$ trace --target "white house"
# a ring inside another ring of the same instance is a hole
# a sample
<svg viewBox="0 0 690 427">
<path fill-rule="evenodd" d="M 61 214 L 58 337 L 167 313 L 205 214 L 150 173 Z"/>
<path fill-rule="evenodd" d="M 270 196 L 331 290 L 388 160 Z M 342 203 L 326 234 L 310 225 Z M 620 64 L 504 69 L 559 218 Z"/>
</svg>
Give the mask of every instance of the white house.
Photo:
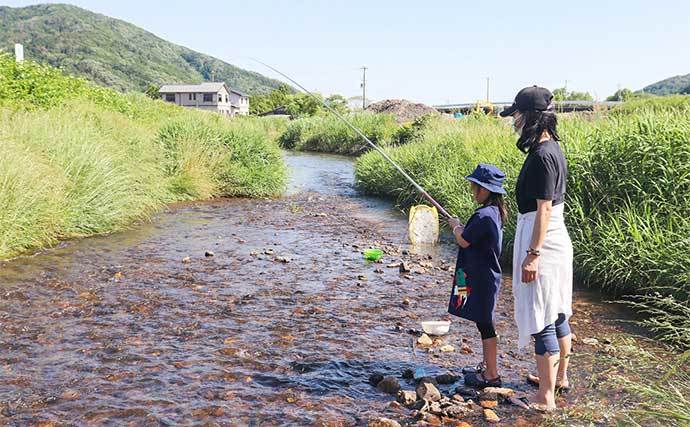
<svg viewBox="0 0 690 427">
<path fill-rule="evenodd" d="M 249 114 L 249 96 L 237 90 L 231 89 L 223 82 L 206 82 L 194 85 L 180 84 L 164 85 L 160 88 L 159 92 L 163 100 L 181 106 L 217 112 L 226 116 L 245 115 Z"/>
</svg>

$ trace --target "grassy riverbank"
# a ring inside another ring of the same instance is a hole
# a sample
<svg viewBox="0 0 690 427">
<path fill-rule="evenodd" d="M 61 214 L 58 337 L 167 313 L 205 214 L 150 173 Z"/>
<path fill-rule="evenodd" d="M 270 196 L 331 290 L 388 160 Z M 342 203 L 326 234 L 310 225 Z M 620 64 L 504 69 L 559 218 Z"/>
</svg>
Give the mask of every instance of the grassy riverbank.
<svg viewBox="0 0 690 427">
<path fill-rule="evenodd" d="M 633 300 L 638 310 L 650 315 L 646 324 L 668 342 L 683 348 L 690 347 L 690 279 L 687 268 L 690 263 L 690 203 L 690 116 L 690 97 L 675 97 L 665 100 L 651 100 L 647 108 L 639 102 L 606 116 L 594 117 L 572 116 L 561 119 L 560 128 L 570 166 L 568 212 L 569 229 L 575 248 L 575 267 L 579 280 L 605 289 L 614 295 L 635 295 Z M 514 146 L 515 137 L 507 123 L 496 118 L 473 116 L 459 121 L 439 120 L 416 142 L 388 149 L 391 156 L 452 212 L 466 219 L 475 208 L 463 179 L 479 161 L 495 163 L 505 170 L 509 178 L 507 188 L 512 189 L 523 157 Z M 358 159 L 355 179 L 366 192 L 394 198 L 406 206 L 416 201 L 414 190 L 377 153 L 368 153 Z M 514 233 L 514 218 L 506 227 L 506 240 L 509 247 Z M 509 196 L 511 210 L 515 212 L 513 197 Z"/>
<path fill-rule="evenodd" d="M 63 75 L 58 70 L 28 62 L 17 64 L 7 56 L 0 57 L 0 181 L 0 258 L 6 258 L 28 250 L 51 245 L 61 239 L 116 231 L 145 219 L 168 202 L 224 196 L 271 196 L 281 192 L 286 182 L 286 171 L 279 148 L 272 138 L 273 123 L 254 118 L 230 120 L 212 114 L 183 109 L 136 94 L 125 95 Z"/>
</svg>

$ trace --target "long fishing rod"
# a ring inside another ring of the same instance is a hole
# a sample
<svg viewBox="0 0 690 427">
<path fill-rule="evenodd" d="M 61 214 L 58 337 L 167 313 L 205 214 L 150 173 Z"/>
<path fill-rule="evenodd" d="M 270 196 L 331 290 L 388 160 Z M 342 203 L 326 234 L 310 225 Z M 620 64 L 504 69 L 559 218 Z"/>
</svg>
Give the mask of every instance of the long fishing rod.
<svg viewBox="0 0 690 427">
<path fill-rule="evenodd" d="M 416 182 L 394 161 L 380 148 L 369 139 L 360 129 L 353 125 L 345 118 L 323 100 L 319 98 L 310 91 L 289 76 L 272 66 L 252 57 L 251 59 L 267 67 L 287 79 L 329 110 L 333 114 L 359 135 L 363 139 L 374 149 L 377 151 L 405 177 L 420 193 L 428 201 L 443 215 L 448 218 L 452 218 L 452 216 Z"/>
</svg>

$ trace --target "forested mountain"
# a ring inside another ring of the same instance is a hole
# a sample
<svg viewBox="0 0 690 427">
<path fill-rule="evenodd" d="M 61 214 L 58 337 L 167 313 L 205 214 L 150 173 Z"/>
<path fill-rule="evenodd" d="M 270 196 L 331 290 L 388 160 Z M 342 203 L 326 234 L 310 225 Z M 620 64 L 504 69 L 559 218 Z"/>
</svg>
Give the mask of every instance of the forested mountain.
<svg viewBox="0 0 690 427">
<path fill-rule="evenodd" d="M 690 73 L 685 75 L 680 75 L 668 78 L 649 85 L 643 88 L 641 92 L 650 93 L 656 95 L 686 94 L 690 94 Z"/>
<path fill-rule="evenodd" d="M 15 43 L 24 43 L 26 58 L 61 68 L 69 74 L 84 77 L 99 84 L 123 91 L 135 90 L 144 91 L 150 84 L 159 85 L 165 83 L 197 83 L 209 80 L 224 81 L 232 87 L 251 94 L 265 93 L 280 86 L 282 82 L 237 67 L 215 58 L 169 42 L 132 24 L 74 6 L 61 4 L 45 4 L 18 8 L 0 6 L 0 51 L 12 51 Z"/>
</svg>

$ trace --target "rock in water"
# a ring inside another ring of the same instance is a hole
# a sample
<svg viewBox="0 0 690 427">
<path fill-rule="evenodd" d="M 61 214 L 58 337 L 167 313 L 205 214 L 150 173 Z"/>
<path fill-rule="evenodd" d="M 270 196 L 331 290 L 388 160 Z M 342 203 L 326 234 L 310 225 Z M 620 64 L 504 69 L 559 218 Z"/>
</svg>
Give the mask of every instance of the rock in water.
<svg viewBox="0 0 690 427">
<path fill-rule="evenodd" d="M 442 352 L 454 352 L 455 348 L 451 345 L 445 345 L 440 348 L 441 353 Z"/>
<path fill-rule="evenodd" d="M 398 402 L 407 407 L 410 407 L 415 404 L 416 400 L 416 393 L 412 391 L 400 390 L 397 395 L 397 402 Z"/>
<path fill-rule="evenodd" d="M 426 400 L 432 402 L 438 401 L 442 398 L 440 391 L 432 384 L 428 382 L 423 382 L 418 385 L 416 389 L 416 395 L 419 400 Z"/>
<path fill-rule="evenodd" d="M 422 346 L 431 346 L 433 343 L 432 339 L 426 334 L 424 333 L 417 341 L 418 344 Z"/>
<path fill-rule="evenodd" d="M 368 426 L 369 427 L 401 427 L 401 425 L 396 421 L 386 418 L 381 417 L 369 421 Z"/>
<path fill-rule="evenodd" d="M 191 258 L 188 256 L 187 256 L 182 259 L 182 263 L 189 263 L 191 262 Z"/>
<path fill-rule="evenodd" d="M 441 375 L 437 375 L 435 378 L 438 384 L 452 384 L 458 381 L 459 377 L 454 375 L 450 373 L 446 373 Z"/>
<path fill-rule="evenodd" d="M 398 381 L 395 377 L 391 376 L 385 376 L 377 385 L 378 389 L 388 394 L 395 395 L 400 391 L 401 387 Z"/>
<path fill-rule="evenodd" d="M 371 385 L 375 387 L 379 384 L 378 383 L 382 381 L 384 377 L 382 374 L 378 373 L 374 373 L 370 375 L 368 380 Z"/>
<path fill-rule="evenodd" d="M 496 423 L 500 422 L 500 419 L 493 410 L 489 409 L 484 409 L 483 411 L 485 419 L 490 423 Z"/>
<path fill-rule="evenodd" d="M 399 272 L 402 273 L 409 273 L 411 270 L 409 264 L 408 264 L 405 262 L 401 262 L 399 265 Z"/>
<path fill-rule="evenodd" d="M 214 252 L 210 251 L 206 250 L 208 251 L 205 251 L 205 257 L 213 257 L 215 256 Z"/>
</svg>

